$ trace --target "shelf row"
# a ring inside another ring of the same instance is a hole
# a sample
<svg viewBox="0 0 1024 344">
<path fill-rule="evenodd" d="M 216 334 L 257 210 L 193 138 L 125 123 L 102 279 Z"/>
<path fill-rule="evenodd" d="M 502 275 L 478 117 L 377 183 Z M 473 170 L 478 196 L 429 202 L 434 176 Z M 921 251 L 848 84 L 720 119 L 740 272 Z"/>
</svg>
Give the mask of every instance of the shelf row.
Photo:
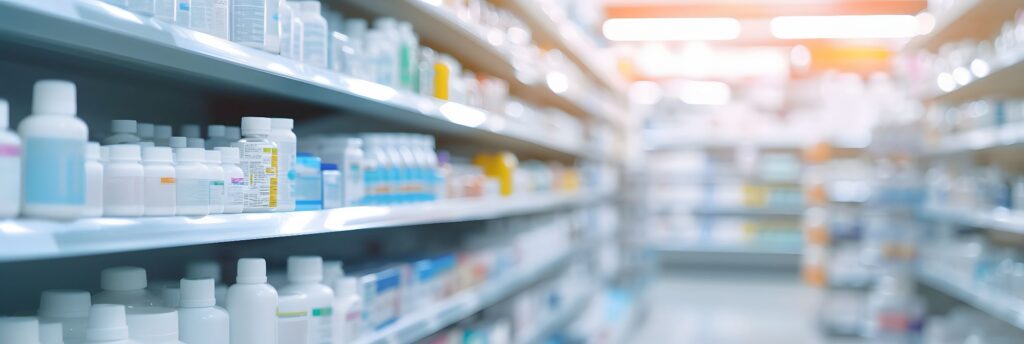
<svg viewBox="0 0 1024 344">
<path fill-rule="evenodd" d="M 1024 144 L 1024 123 L 1012 123 L 998 127 L 977 129 L 962 133 L 956 134 L 939 140 L 925 150 L 925 155 L 932 156 L 939 156 L 1006 147 Z M 1024 73 L 1020 76 L 1024 81 Z"/>
<path fill-rule="evenodd" d="M 958 225 L 992 230 L 1009 233 L 1024 234 L 1024 214 L 1016 214 L 1007 210 L 998 210 L 988 211 L 948 208 L 929 207 L 922 210 L 921 215 L 926 219 L 944 223 L 949 223 Z"/>
<path fill-rule="evenodd" d="M 185 80 L 219 89 L 229 88 L 237 92 L 286 98 L 437 133 L 482 140 L 513 150 L 522 150 L 552 155 L 604 160 L 609 154 L 596 151 L 584 143 L 552 139 L 552 135 L 536 128 L 508 121 L 504 116 L 473 107 L 409 93 L 371 82 L 316 68 L 279 56 L 142 16 L 92 0 L 65 0 L 40 2 L 28 0 L 0 0 L 0 42 L 7 41 L 24 45 L 4 51 L 30 60 L 53 55 L 53 52 L 110 68 L 132 70 L 159 80 Z"/>
<path fill-rule="evenodd" d="M 987 97 L 1018 97 L 1024 95 L 1019 86 L 1019 82 L 1024 76 L 1024 57 L 1019 54 L 1005 61 L 995 61 L 992 71 L 985 75 L 950 91 L 926 95 L 925 98 L 940 102 L 951 104 L 956 104 Z"/>
<path fill-rule="evenodd" d="M 760 208 L 741 206 L 700 206 L 684 208 L 675 208 L 670 205 L 666 205 L 655 209 L 655 213 L 668 215 L 689 213 L 698 216 L 723 216 L 746 217 L 798 217 L 803 215 L 805 209 L 801 207 L 766 207 Z"/>
<path fill-rule="evenodd" d="M 716 245 L 708 244 L 704 245 L 696 244 L 675 245 L 669 244 L 654 245 L 655 250 L 663 254 L 682 253 L 708 253 L 731 254 L 765 255 L 784 256 L 800 256 L 802 251 L 799 245 L 790 246 L 780 245 Z"/>
<path fill-rule="evenodd" d="M 611 193 L 581 192 L 573 194 L 546 194 L 478 199 L 457 199 L 428 203 L 391 206 L 364 206 L 315 211 L 214 215 L 199 217 L 108 218 L 86 219 L 69 222 L 28 219 L 17 219 L 0 222 L 0 262 L 67 257 L 239 241 L 390 227 L 484 220 L 551 211 L 591 204 L 611 198 Z"/>
<path fill-rule="evenodd" d="M 954 282 L 945 277 L 950 275 L 940 268 L 924 266 L 915 271 L 915 276 L 918 281 L 992 316 L 1008 323 L 1019 329 L 1024 330 L 1024 302 L 1012 299 L 1007 295 L 988 291 L 984 288 Z"/>
<path fill-rule="evenodd" d="M 976 39 L 984 37 L 990 31 L 998 29 L 1002 22 L 999 18 L 1008 18 L 1013 16 L 1015 12 L 1022 4 L 1019 0 L 959 0 L 952 3 L 948 8 L 937 15 L 934 27 L 929 34 L 915 38 L 908 43 L 907 48 L 911 50 L 917 50 L 921 49 L 935 51 L 944 44 L 972 38 Z"/>
</svg>

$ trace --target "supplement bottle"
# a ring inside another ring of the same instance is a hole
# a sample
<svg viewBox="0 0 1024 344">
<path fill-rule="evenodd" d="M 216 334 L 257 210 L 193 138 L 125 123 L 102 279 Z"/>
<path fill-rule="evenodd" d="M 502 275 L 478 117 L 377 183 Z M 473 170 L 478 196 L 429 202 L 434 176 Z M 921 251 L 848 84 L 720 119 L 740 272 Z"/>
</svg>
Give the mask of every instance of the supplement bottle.
<svg viewBox="0 0 1024 344">
<path fill-rule="evenodd" d="M 188 138 L 201 138 L 200 126 L 196 124 L 185 124 L 180 126 L 180 130 L 179 135 Z"/>
<path fill-rule="evenodd" d="M 226 133 L 226 128 L 222 125 L 209 125 L 207 131 L 208 139 L 205 141 L 206 149 L 214 149 L 220 147 L 230 147 L 232 142 L 225 137 Z"/>
<path fill-rule="evenodd" d="M 277 318 L 278 334 L 278 343 L 293 343 L 297 344 L 308 343 L 316 343 L 310 340 L 309 334 L 310 322 L 308 297 L 304 294 L 298 293 L 282 293 L 279 302 L 276 314 Z"/>
<path fill-rule="evenodd" d="M 24 316 L 22 317 L 0 317 L 0 344 L 40 344 L 39 322 L 37 318 L 33 317 Z"/>
<path fill-rule="evenodd" d="M 86 334 L 86 340 L 82 343 L 87 344 L 138 344 L 129 339 L 129 332 L 126 320 L 126 310 L 124 305 L 116 304 L 95 304 L 90 309 Z"/>
<path fill-rule="evenodd" d="M 113 133 L 101 142 L 105 145 L 128 144 L 140 142 L 140 138 L 137 135 L 138 129 L 136 120 L 113 120 L 111 123 L 111 132 Z"/>
<path fill-rule="evenodd" d="M 41 344 L 64 344 L 62 325 L 60 322 L 47 322 L 39 321 L 39 335 Z"/>
<path fill-rule="evenodd" d="M 333 289 L 321 283 L 323 279 L 323 262 L 320 256 L 290 256 L 287 262 L 287 273 L 289 284 L 280 291 L 285 294 L 296 293 L 307 295 L 309 322 L 309 343 L 318 344 L 330 344 L 333 338 L 332 331 L 333 320 L 332 315 L 332 307 L 334 299 Z"/>
<path fill-rule="evenodd" d="M 175 216 L 176 198 L 176 176 L 173 158 L 172 149 L 168 147 L 147 147 L 142 150 L 145 175 L 144 188 L 144 207 L 146 216 Z"/>
<path fill-rule="evenodd" d="M 344 277 L 335 282 L 335 289 L 337 292 L 334 309 L 334 344 L 352 343 L 359 337 L 361 325 L 361 320 L 363 305 L 358 289 L 358 279 L 354 277 Z"/>
<path fill-rule="evenodd" d="M 295 170 L 296 180 L 294 192 L 296 204 L 296 210 L 319 210 L 323 208 L 322 179 L 321 162 L 320 158 L 307 153 L 298 153 Z"/>
<path fill-rule="evenodd" d="M 323 209 L 331 209 L 343 207 L 342 200 L 342 177 L 336 164 L 321 164 L 322 176 L 322 205 Z"/>
<path fill-rule="evenodd" d="M 238 261 L 236 283 L 228 289 L 227 306 L 230 322 L 230 338 L 232 344 L 276 344 L 278 339 L 277 320 L 278 295 L 275 289 L 267 284 L 266 263 L 264 259 L 258 258 L 243 258 Z"/>
<path fill-rule="evenodd" d="M 205 150 L 200 148 L 175 148 L 176 161 L 175 170 L 177 187 L 176 188 L 176 215 L 200 216 L 209 214 L 210 200 L 210 183 L 208 179 L 208 170 L 205 164 Z"/>
<path fill-rule="evenodd" d="M 243 212 L 266 212 L 273 211 L 278 205 L 278 171 L 279 165 L 277 145 L 268 138 L 271 131 L 271 119 L 263 117 L 242 117 L 242 133 L 244 137 L 235 144 L 240 149 L 241 167 L 245 175 L 247 187 L 243 195 L 244 199 Z"/>
<path fill-rule="evenodd" d="M 119 144 L 109 146 L 109 154 L 108 159 L 104 166 L 104 195 L 103 200 L 104 216 L 142 216 L 144 212 L 144 169 L 140 161 L 141 155 L 139 146 L 130 144 Z"/>
<path fill-rule="evenodd" d="M 278 177 L 277 182 L 278 204 L 274 211 L 295 211 L 295 197 L 294 192 L 296 180 L 296 175 L 295 166 L 297 155 L 297 138 L 292 130 L 294 126 L 293 120 L 289 118 L 271 118 L 271 131 L 268 138 L 276 144 L 278 153 Z"/>
<path fill-rule="evenodd" d="M 363 153 L 363 140 L 359 138 L 344 137 L 328 138 L 322 152 L 323 161 L 327 163 L 336 164 L 342 176 L 342 206 L 352 206 L 357 204 L 363 197 L 365 190 L 364 182 Z"/>
<path fill-rule="evenodd" d="M 139 307 L 127 309 L 127 322 L 130 338 L 137 344 L 183 344 L 179 339 L 179 334 L 178 313 L 175 309 L 159 307 Z"/>
<path fill-rule="evenodd" d="M 135 307 L 153 307 L 162 305 L 162 299 L 160 295 L 155 295 L 146 289 L 147 285 L 146 270 L 139 267 L 124 266 L 103 269 L 101 272 L 101 288 L 103 291 L 93 296 L 93 302 L 97 304 L 104 303 L 125 305 L 130 308 Z"/>
<path fill-rule="evenodd" d="M 153 141 L 156 146 L 162 146 L 169 147 L 169 141 L 172 136 L 172 127 L 168 125 L 156 125 L 154 129 L 154 136 Z"/>
<path fill-rule="evenodd" d="M 0 194 L 0 218 L 9 218 L 18 216 L 21 203 L 21 174 L 22 170 L 21 163 L 21 140 L 18 135 L 9 130 L 9 106 L 6 100 L 0 98 L 0 190 L 6 190 Z"/>
<path fill-rule="evenodd" d="M 181 279 L 181 293 L 180 306 L 178 313 L 179 336 L 181 341 L 191 344 L 226 344 L 230 342 L 230 322 L 228 312 L 215 304 L 215 284 L 214 279 L 207 278 L 203 279 L 186 279 Z"/>
<path fill-rule="evenodd" d="M 77 109 L 75 84 L 61 80 L 42 80 L 35 83 L 33 93 L 33 113 L 20 122 L 18 131 L 23 141 L 22 159 L 23 193 L 22 214 L 29 217 L 72 219 L 81 216 L 85 203 L 85 150 L 88 134 L 88 129 L 85 123 L 74 115 Z"/>
<path fill-rule="evenodd" d="M 224 174 L 224 213 L 229 214 L 241 213 L 243 210 L 243 193 L 246 187 L 246 182 L 243 171 L 239 165 L 239 151 L 237 147 L 219 147 L 215 149 L 221 153 L 221 164 Z"/>
<path fill-rule="evenodd" d="M 301 18 L 302 24 L 301 43 L 301 61 L 314 67 L 326 69 L 328 60 L 328 48 L 327 43 L 328 39 L 327 20 L 320 14 L 321 6 L 320 1 L 300 1 L 296 3 L 300 9 L 297 14 Z M 293 7 L 293 15 L 296 13 Z"/>
<path fill-rule="evenodd" d="M 37 313 L 42 322 L 61 322 L 64 341 L 69 344 L 82 343 L 85 339 L 89 313 L 91 305 L 91 295 L 86 290 L 55 290 L 43 291 L 40 298 L 40 305 Z"/>
<path fill-rule="evenodd" d="M 224 212 L 225 187 L 224 180 L 224 171 L 221 165 L 221 160 L 220 151 L 210 150 L 205 151 L 207 174 L 207 178 L 210 184 L 209 188 L 210 192 L 209 201 L 209 214 L 220 214 Z"/>
<path fill-rule="evenodd" d="M 155 125 L 151 123 L 137 123 L 137 130 L 136 134 L 139 138 L 140 142 L 153 142 L 155 134 Z"/>
</svg>

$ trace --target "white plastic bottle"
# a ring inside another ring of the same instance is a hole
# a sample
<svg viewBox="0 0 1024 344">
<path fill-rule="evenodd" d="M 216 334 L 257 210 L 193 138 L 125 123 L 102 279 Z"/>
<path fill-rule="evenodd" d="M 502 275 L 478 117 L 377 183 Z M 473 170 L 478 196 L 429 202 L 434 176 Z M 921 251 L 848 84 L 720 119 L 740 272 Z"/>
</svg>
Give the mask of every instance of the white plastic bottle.
<svg viewBox="0 0 1024 344">
<path fill-rule="evenodd" d="M 171 216 L 175 215 L 177 187 L 175 168 L 173 164 L 173 158 L 172 149 L 168 147 L 145 147 L 142 153 L 145 176 L 144 183 L 144 211 L 146 216 Z"/>
<path fill-rule="evenodd" d="M 344 22 L 344 33 L 348 40 L 350 46 L 354 49 L 353 58 L 346 67 L 346 72 L 350 75 L 354 77 L 366 80 L 373 80 L 372 74 L 367 64 L 368 59 L 366 45 L 365 34 L 367 30 L 367 23 L 364 19 L 358 18 L 350 18 Z"/>
<path fill-rule="evenodd" d="M 236 283 L 229 288 L 227 299 L 227 306 L 230 322 L 230 338 L 232 344 L 276 344 L 278 339 L 277 322 L 278 295 L 275 289 L 267 283 L 266 268 L 266 260 L 259 258 L 243 258 L 238 261 Z"/>
<path fill-rule="evenodd" d="M 321 163 L 322 185 L 322 190 L 321 194 L 323 199 L 322 204 L 323 209 L 331 209 L 343 207 L 342 201 L 343 197 L 342 183 L 342 178 L 341 174 L 338 170 L 337 164 L 327 163 Z"/>
<path fill-rule="evenodd" d="M 40 344 L 39 325 L 38 319 L 34 317 L 23 316 L 19 317 L 0 317 L 0 343 L 5 344 Z"/>
<path fill-rule="evenodd" d="M 278 343 L 300 344 L 311 343 L 309 335 L 310 322 L 308 296 L 301 293 L 281 293 L 277 310 Z"/>
<path fill-rule="evenodd" d="M 204 279 L 209 278 L 214 280 L 215 284 L 215 292 L 216 304 L 222 308 L 226 303 L 226 298 L 228 287 L 222 283 L 222 274 L 220 264 L 214 261 L 196 261 L 194 262 L 190 262 L 186 267 L 185 277 L 191 279 Z"/>
<path fill-rule="evenodd" d="M 85 150 L 88 134 L 88 129 L 85 123 L 74 115 L 77 109 L 75 84 L 61 80 L 42 80 L 35 83 L 33 94 L 33 114 L 21 121 L 18 130 L 23 142 L 22 159 L 23 193 L 22 214 L 29 217 L 72 219 L 81 216 L 85 203 Z"/>
<path fill-rule="evenodd" d="M 221 165 L 221 152 L 214 150 L 205 150 L 205 164 L 207 168 L 207 178 L 210 184 L 209 188 L 210 192 L 209 201 L 209 214 L 220 214 L 224 212 L 225 187 L 224 182 L 224 171 Z"/>
<path fill-rule="evenodd" d="M 292 30 L 292 20 L 294 17 L 294 11 L 291 4 L 287 1 L 283 0 L 278 0 L 279 11 L 279 15 L 280 51 L 280 55 L 287 58 L 294 59 L 294 53 L 292 47 L 293 43 L 292 42 L 293 35 Z"/>
<path fill-rule="evenodd" d="M 266 27 L 268 20 L 267 0 L 235 0 L 231 2 L 231 21 L 230 40 L 246 46 L 258 49 L 264 49 L 266 42 Z"/>
<path fill-rule="evenodd" d="M 229 29 L 230 25 L 229 18 L 229 0 L 192 0 L 191 17 L 191 28 L 198 31 L 224 39 L 229 39 Z"/>
<path fill-rule="evenodd" d="M 179 334 L 178 313 L 175 309 L 160 307 L 139 307 L 127 309 L 127 323 L 129 331 L 129 337 L 137 344 L 183 344 L 179 339 Z"/>
<path fill-rule="evenodd" d="M 176 215 L 202 216 L 209 214 L 210 200 L 210 184 L 208 178 L 209 174 L 205 163 L 206 157 L 204 148 L 176 148 L 175 153 L 176 163 L 175 167 L 176 181 Z"/>
<path fill-rule="evenodd" d="M 192 0 L 174 0 L 176 4 L 175 23 L 180 26 L 187 28 L 191 28 L 191 4 Z"/>
<path fill-rule="evenodd" d="M 124 305 L 116 304 L 95 304 L 90 309 L 88 320 L 88 326 L 86 332 L 86 340 L 82 343 L 87 344 L 138 344 L 129 339 L 129 332 L 126 319 L 126 310 Z"/>
<path fill-rule="evenodd" d="M 154 137 L 153 141 L 156 146 L 169 146 L 169 141 L 172 134 L 172 127 L 168 125 L 156 125 L 154 128 Z"/>
<path fill-rule="evenodd" d="M 301 56 L 301 61 L 312 66 L 326 69 L 328 60 L 328 39 L 327 22 L 325 18 L 321 16 L 320 11 L 321 5 L 319 1 L 300 1 L 295 3 L 301 8 L 298 12 L 302 22 L 302 30 L 300 34 Z"/>
<path fill-rule="evenodd" d="M 125 144 L 138 143 L 140 140 L 137 134 L 138 129 L 136 120 L 111 120 L 111 135 L 103 139 L 102 143 L 106 145 Z"/>
<path fill-rule="evenodd" d="M 345 277 L 340 279 L 336 282 L 335 289 L 337 293 L 334 306 L 334 344 L 352 343 L 358 338 L 360 334 L 362 310 L 363 309 L 362 300 L 358 291 L 358 279 L 354 277 Z"/>
<path fill-rule="evenodd" d="M 226 137 L 226 127 L 222 125 L 209 125 L 207 128 L 207 138 L 205 142 L 206 146 L 206 149 L 214 149 L 220 147 L 229 147 L 233 141 L 229 141 Z"/>
<path fill-rule="evenodd" d="M 309 333 L 309 344 L 330 344 L 333 337 L 332 332 L 333 318 L 332 320 L 333 289 L 321 283 L 323 279 L 323 262 L 320 256 L 290 256 L 287 262 L 287 273 L 289 284 L 280 291 L 284 293 L 298 293 L 305 294 L 308 299 L 308 313 L 310 314 Z"/>
<path fill-rule="evenodd" d="M 418 63 L 417 61 L 419 54 L 418 48 L 419 44 L 418 39 L 410 22 L 401 22 L 398 24 L 399 52 L 399 65 L 400 71 L 399 76 L 401 88 L 414 93 L 417 89 L 418 83 Z"/>
<path fill-rule="evenodd" d="M 153 142 L 155 134 L 155 125 L 151 123 L 137 123 L 137 130 L 136 134 L 139 138 L 140 142 Z"/>
<path fill-rule="evenodd" d="M 271 118 L 271 131 L 268 138 L 276 144 L 278 151 L 278 175 L 277 182 L 278 204 L 274 211 L 295 211 L 295 201 L 294 192 L 296 179 L 297 138 L 295 134 L 292 130 L 294 126 L 293 120 L 289 118 Z"/>
<path fill-rule="evenodd" d="M 97 304 L 104 303 L 124 305 L 128 307 L 153 307 L 162 305 L 162 298 L 158 295 L 153 294 L 146 289 L 147 285 L 146 270 L 139 267 L 124 266 L 103 269 L 101 272 L 101 279 L 100 284 L 103 291 L 93 296 L 93 302 Z"/>
<path fill-rule="evenodd" d="M 342 189 L 343 191 L 342 206 L 352 206 L 358 203 L 362 198 L 365 191 L 364 181 L 363 152 L 363 140 L 359 138 L 344 137 L 333 138 L 328 140 L 321 153 L 324 162 L 336 164 L 342 176 L 343 184 Z"/>
<path fill-rule="evenodd" d="M 322 284 L 332 289 L 336 296 L 339 291 L 334 289 L 336 282 L 344 277 L 343 262 L 339 260 L 323 260 L 323 277 L 321 283 Z"/>
<path fill-rule="evenodd" d="M 129 144 L 118 144 L 109 146 L 109 153 L 108 160 L 104 166 L 104 208 L 103 216 L 142 216 L 144 212 L 144 179 L 145 173 L 141 161 L 140 146 Z"/>
<path fill-rule="evenodd" d="M 65 344 L 63 337 L 62 324 L 59 322 L 49 322 L 39 321 L 39 330 L 40 344 Z"/>
<path fill-rule="evenodd" d="M 264 30 L 265 39 L 264 43 L 263 50 L 274 54 L 280 54 L 280 20 L 279 16 L 280 4 L 278 0 L 264 0 L 264 4 L 266 11 Z"/>
<path fill-rule="evenodd" d="M 221 165 L 224 175 L 224 214 L 234 214 L 241 213 L 243 209 L 244 198 L 243 197 L 246 186 L 246 182 L 243 171 L 239 165 L 239 151 L 237 147 L 219 147 L 215 149 L 221 153 Z"/>
<path fill-rule="evenodd" d="M 85 166 L 86 180 L 86 204 L 81 217 L 99 217 L 103 215 L 104 168 L 100 160 L 102 150 L 99 144 L 95 142 L 88 142 L 86 149 L 86 162 Z"/>
<path fill-rule="evenodd" d="M 178 311 L 179 334 L 180 340 L 189 344 L 230 344 L 230 323 L 229 316 L 226 310 L 216 306 L 215 293 L 215 283 L 213 279 L 208 278 L 204 279 L 181 279 L 181 292 L 180 307 Z"/>
<path fill-rule="evenodd" d="M 18 215 L 21 203 L 21 151 L 21 139 L 13 132 L 9 130 L 9 106 L 7 101 L 0 97 L 0 190 L 6 190 L 0 194 L 0 218 L 13 217 Z"/>
<path fill-rule="evenodd" d="M 247 188 L 244 193 L 244 212 L 266 212 L 273 211 L 278 205 L 279 196 L 277 186 L 279 162 L 277 145 L 268 138 L 271 132 L 271 119 L 263 117 L 242 117 L 242 133 L 244 137 L 235 144 L 240 150 L 240 164 L 247 181 Z"/>
<path fill-rule="evenodd" d="M 40 305 L 37 313 L 41 321 L 48 322 L 61 322 L 64 341 L 69 344 L 76 344 L 84 341 L 86 336 L 86 329 L 88 324 L 89 310 L 91 306 L 91 295 L 85 290 L 59 290 L 55 289 L 42 292 L 40 299 Z"/>
</svg>

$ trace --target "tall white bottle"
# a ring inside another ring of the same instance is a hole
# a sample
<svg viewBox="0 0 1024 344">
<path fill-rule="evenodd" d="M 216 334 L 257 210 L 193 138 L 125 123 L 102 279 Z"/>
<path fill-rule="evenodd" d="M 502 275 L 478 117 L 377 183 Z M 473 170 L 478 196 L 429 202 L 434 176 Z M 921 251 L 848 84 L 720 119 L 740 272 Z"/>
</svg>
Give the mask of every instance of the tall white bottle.
<svg viewBox="0 0 1024 344">
<path fill-rule="evenodd" d="M 244 199 L 243 197 L 247 182 L 244 177 L 244 173 L 240 166 L 239 151 L 237 147 L 218 147 L 216 150 L 221 152 L 221 165 L 224 171 L 224 178 L 225 194 L 224 199 L 225 203 L 224 208 L 224 213 L 229 214 L 241 213 L 243 210 Z"/>
<path fill-rule="evenodd" d="M 192 279 L 213 279 L 215 284 L 215 296 L 217 305 L 221 307 L 225 306 L 228 287 L 222 283 L 222 273 L 221 266 L 216 261 L 195 261 L 186 265 L 185 278 Z"/>
<path fill-rule="evenodd" d="M 185 344 L 179 338 L 178 312 L 174 309 L 161 307 L 141 307 L 127 309 L 127 323 L 129 331 L 129 337 L 137 344 Z"/>
<path fill-rule="evenodd" d="M 93 302 L 97 304 L 103 303 L 124 305 L 128 307 L 156 307 L 162 305 L 162 298 L 158 295 L 153 294 L 146 288 L 148 284 L 145 269 L 138 267 L 123 266 L 119 267 L 106 268 L 101 271 L 101 288 L 103 291 L 93 296 Z"/>
<path fill-rule="evenodd" d="M 129 339 L 129 332 L 126 319 L 126 310 L 124 305 L 116 304 L 96 304 L 91 307 L 88 320 L 88 326 L 86 332 L 86 340 L 82 343 L 87 344 L 138 344 Z"/>
<path fill-rule="evenodd" d="M 323 278 L 323 262 L 320 256 L 290 256 L 287 263 L 287 273 L 289 284 L 280 291 L 284 293 L 301 293 L 307 296 L 309 319 L 309 344 L 331 344 L 333 339 L 332 330 L 333 323 L 332 310 L 334 298 L 333 289 L 321 283 Z"/>
<path fill-rule="evenodd" d="M 0 194 L 0 218 L 10 217 L 14 217 L 18 215 L 21 204 L 21 175 L 22 171 L 21 164 L 21 140 L 18 135 L 9 130 L 9 106 L 7 101 L 0 97 L 0 190 L 7 190 Z"/>
<path fill-rule="evenodd" d="M 145 175 L 144 186 L 144 211 L 146 216 L 171 216 L 175 215 L 176 199 L 176 177 L 172 149 L 168 147 L 147 147 L 142 150 Z"/>
<path fill-rule="evenodd" d="M 40 304 L 37 314 L 43 322 L 61 322 L 64 341 L 68 344 L 75 344 L 83 342 L 86 336 L 86 331 L 91 303 L 91 295 L 85 290 L 58 290 L 47 290 L 42 293 L 40 299 Z"/>
<path fill-rule="evenodd" d="M 0 344 L 40 344 L 39 331 L 39 322 L 37 318 L 33 317 L 21 316 L 23 317 L 0 317 Z"/>
<path fill-rule="evenodd" d="M 205 165 L 205 150 L 200 148 L 175 148 L 176 194 L 176 215 L 198 216 L 207 215 L 209 211 L 210 192 L 207 169 Z M 172 138 L 172 142 L 177 141 Z"/>
<path fill-rule="evenodd" d="M 207 278 L 205 279 L 181 279 L 181 292 L 180 307 L 178 311 L 180 332 L 179 334 L 180 340 L 189 344 L 230 344 L 230 323 L 228 311 L 216 306 L 215 293 L 215 283 L 213 279 Z"/>
<path fill-rule="evenodd" d="M 279 175 L 279 153 L 277 145 L 268 138 L 271 132 L 271 119 L 263 117 L 243 117 L 241 130 L 244 137 L 234 145 L 240 149 L 241 165 L 247 181 L 247 187 L 244 193 L 244 212 L 266 212 L 273 211 L 278 205 L 279 194 L 276 188 Z"/>
<path fill-rule="evenodd" d="M 295 134 L 292 130 L 294 126 L 293 120 L 289 118 L 271 118 L 271 131 L 268 138 L 278 146 L 278 174 L 277 183 L 278 203 L 275 211 L 295 211 L 295 200 L 294 193 L 296 178 L 295 164 L 297 157 L 297 138 Z"/>
<path fill-rule="evenodd" d="M 144 212 L 144 169 L 140 161 L 141 159 L 140 146 L 129 144 L 116 144 L 109 146 L 108 160 L 104 165 L 104 216 L 142 216 Z"/>
<path fill-rule="evenodd" d="M 310 317 L 308 299 L 307 295 L 299 293 L 282 293 L 279 298 L 279 302 L 277 311 L 278 343 L 297 344 L 304 344 L 310 342 L 309 338 Z"/>
<path fill-rule="evenodd" d="M 18 131 L 23 140 L 22 163 L 23 189 L 22 214 L 31 217 L 70 219 L 80 217 L 85 206 L 85 148 L 88 136 L 88 129 L 85 123 L 75 116 L 77 109 L 75 84 L 61 80 L 42 80 L 35 83 L 33 93 L 33 114 L 20 122 Z"/>
<path fill-rule="evenodd" d="M 210 184 L 209 188 L 210 192 L 209 200 L 209 214 L 220 214 L 224 212 L 225 187 L 224 182 L 224 171 L 221 165 L 221 155 L 220 151 L 212 150 L 206 150 L 205 155 L 206 159 L 205 164 L 207 168 L 207 177 Z"/>
<path fill-rule="evenodd" d="M 266 260 L 259 258 L 243 258 L 238 261 L 236 283 L 229 288 L 227 299 L 227 306 L 230 322 L 230 338 L 232 344 L 276 344 L 278 336 L 277 331 L 277 317 L 278 295 L 275 289 L 267 283 L 266 268 Z"/>
<path fill-rule="evenodd" d="M 342 344 L 354 342 L 360 336 L 361 320 L 363 306 L 361 297 L 358 290 L 359 284 L 358 279 L 354 277 L 344 277 L 336 282 L 335 289 L 337 292 L 333 308 L 334 314 L 334 344 Z"/>
</svg>

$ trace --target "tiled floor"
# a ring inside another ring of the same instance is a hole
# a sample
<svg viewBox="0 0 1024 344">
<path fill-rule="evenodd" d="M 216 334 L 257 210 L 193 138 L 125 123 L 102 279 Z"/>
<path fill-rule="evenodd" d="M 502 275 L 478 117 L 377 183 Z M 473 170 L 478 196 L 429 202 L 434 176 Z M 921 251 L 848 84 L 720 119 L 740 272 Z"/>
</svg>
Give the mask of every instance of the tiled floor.
<svg viewBox="0 0 1024 344">
<path fill-rule="evenodd" d="M 665 270 L 648 289 L 648 300 L 651 308 L 645 320 L 640 323 L 636 333 L 629 343 L 695 343 L 699 344 L 742 343 L 783 343 L 787 344 L 808 343 L 836 343 L 821 336 L 815 322 L 818 300 L 821 296 L 819 290 L 802 285 L 795 272 L 759 272 L 755 270 L 688 270 Z"/>
</svg>

